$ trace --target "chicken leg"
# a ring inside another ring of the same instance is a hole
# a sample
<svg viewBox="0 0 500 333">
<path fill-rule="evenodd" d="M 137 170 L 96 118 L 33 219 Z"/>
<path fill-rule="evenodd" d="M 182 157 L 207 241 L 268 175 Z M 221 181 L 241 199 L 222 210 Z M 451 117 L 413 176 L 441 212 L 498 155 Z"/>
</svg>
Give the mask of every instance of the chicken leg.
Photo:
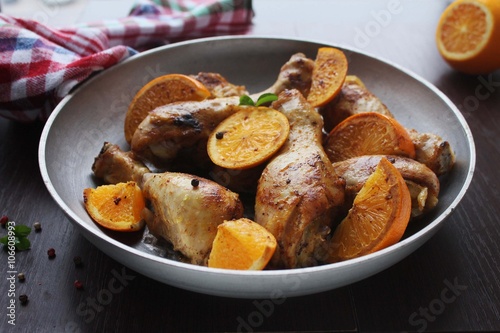
<svg viewBox="0 0 500 333">
<path fill-rule="evenodd" d="M 274 266 L 281 268 L 292 268 L 318 265 L 326 258 L 326 238 L 333 227 L 332 222 L 338 209 L 344 201 L 344 183 L 336 174 L 322 147 L 322 118 L 297 90 L 288 90 L 279 94 L 279 99 L 271 106 L 287 115 L 290 125 L 290 134 L 285 144 L 265 168 L 258 183 L 255 207 L 255 220 L 270 231 L 278 240 L 278 247 L 271 261 Z"/>
<path fill-rule="evenodd" d="M 123 152 L 118 145 L 105 142 L 102 147 L 100 153 L 95 158 L 92 166 L 92 170 L 97 178 L 101 179 L 108 184 L 115 184 L 121 182 L 134 181 L 141 186 L 142 182 L 142 178 L 145 173 L 151 172 L 151 170 L 130 151 Z"/>
<path fill-rule="evenodd" d="M 243 216 L 243 206 L 238 195 L 212 181 L 191 175 L 180 173 L 167 172 L 158 174 L 148 173 L 143 176 L 143 195 L 151 202 L 152 210 L 145 209 L 143 215 L 149 230 L 153 235 L 163 238 L 172 243 L 174 249 L 184 254 L 191 263 L 199 265 L 206 265 L 208 258 L 217 230 L 217 226 L 225 220 L 237 219 Z"/>
</svg>

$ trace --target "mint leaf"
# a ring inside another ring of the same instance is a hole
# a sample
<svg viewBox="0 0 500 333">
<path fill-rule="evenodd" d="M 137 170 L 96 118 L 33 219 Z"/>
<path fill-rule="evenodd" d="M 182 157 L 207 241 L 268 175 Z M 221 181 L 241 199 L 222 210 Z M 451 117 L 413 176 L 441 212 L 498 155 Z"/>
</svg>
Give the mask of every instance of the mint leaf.
<svg viewBox="0 0 500 333">
<path fill-rule="evenodd" d="M 277 100 L 278 98 L 278 96 L 272 93 L 264 93 L 266 94 L 262 94 L 258 99 L 255 105 L 258 106 L 262 105 L 263 104 L 270 103 Z"/>
<path fill-rule="evenodd" d="M 14 228 L 14 234 L 18 237 L 26 237 L 30 234 L 31 230 L 31 228 L 27 226 L 23 225 L 16 225 Z"/>
<path fill-rule="evenodd" d="M 240 96 L 240 104 L 238 105 L 245 105 L 254 106 L 255 104 L 253 100 L 248 96 L 247 95 L 244 95 Z"/>
<path fill-rule="evenodd" d="M 16 236 L 16 249 L 20 251 L 27 250 L 29 249 L 31 244 L 30 243 L 29 239 L 24 237 L 21 237 L 17 238 Z"/>
<path fill-rule="evenodd" d="M 16 225 L 14 228 L 13 232 L 14 236 L 14 243 L 16 250 L 21 251 L 29 249 L 31 244 L 30 243 L 29 239 L 27 237 L 30 233 L 31 232 L 31 228 L 27 226 L 23 225 Z M 7 247 L 8 243 L 8 235 L 5 236 L 1 238 L 0 239 L 0 243 Z"/>
<path fill-rule="evenodd" d="M 247 95 L 244 95 L 240 96 L 240 104 L 238 105 L 258 106 L 265 104 L 270 103 L 278 99 L 278 96 L 272 93 L 265 93 L 258 97 L 256 104 L 252 99 L 252 98 Z"/>
</svg>

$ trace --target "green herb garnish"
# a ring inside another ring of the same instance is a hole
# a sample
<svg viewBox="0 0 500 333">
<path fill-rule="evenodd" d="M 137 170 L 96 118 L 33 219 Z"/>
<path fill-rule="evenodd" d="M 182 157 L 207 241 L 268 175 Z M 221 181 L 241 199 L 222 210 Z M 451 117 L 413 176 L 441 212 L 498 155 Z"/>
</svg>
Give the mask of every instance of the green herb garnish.
<svg viewBox="0 0 500 333">
<path fill-rule="evenodd" d="M 255 104 L 253 100 L 247 95 L 243 95 L 241 96 L 240 97 L 240 101 L 239 105 L 245 105 L 254 106 Z"/>
<path fill-rule="evenodd" d="M 265 104 L 270 103 L 278 99 L 278 96 L 272 93 L 267 93 L 260 95 L 256 102 L 254 102 L 250 96 L 244 95 L 240 96 L 240 105 L 259 106 Z"/>
<path fill-rule="evenodd" d="M 8 235 L 4 236 L 5 237 L 0 238 L 0 243 L 5 246 L 9 246 L 13 244 L 15 246 L 16 250 L 21 251 L 29 249 L 31 244 L 27 236 L 31 233 L 31 228 L 27 226 L 23 225 L 17 225 L 13 227 L 7 223 L 7 227 L 9 231 Z"/>
</svg>

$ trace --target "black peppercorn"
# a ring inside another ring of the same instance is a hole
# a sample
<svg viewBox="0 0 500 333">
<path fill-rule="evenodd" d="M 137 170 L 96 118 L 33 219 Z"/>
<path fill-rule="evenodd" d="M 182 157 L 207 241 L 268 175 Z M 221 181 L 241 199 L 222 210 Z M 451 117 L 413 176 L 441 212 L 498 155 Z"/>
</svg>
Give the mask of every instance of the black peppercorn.
<svg viewBox="0 0 500 333">
<path fill-rule="evenodd" d="M 24 305 L 28 302 L 28 296 L 25 294 L 21 294 L 19 297 L 20 302 L 23 306 Z"/>
<path fill-rule="evenodd" d="M 24 282 L 25 280 L 25 274 L 21 272 L 21 273 L 18 274 L 18 277 L 19 281 Z"/>
<path fill-rule="evenodd" d="M 217 132 L 216 135 L 216 139 L 220 140 L 221 139 L 224 137 L 224 132 Z"/>
<path fill-rule="evenodd" d="M 199 186 L 199 180 L 197 179 L 192 179 L 191 184 L 194 188 L 195 187 Z"/>
<path fill-rule="evenodd" d="M 80 267 L 84 265 L 83 264 L 82 260 L 80 256 L 75 256 L 73 259 L 73 261 L 76 267 Z"/>
</svg>

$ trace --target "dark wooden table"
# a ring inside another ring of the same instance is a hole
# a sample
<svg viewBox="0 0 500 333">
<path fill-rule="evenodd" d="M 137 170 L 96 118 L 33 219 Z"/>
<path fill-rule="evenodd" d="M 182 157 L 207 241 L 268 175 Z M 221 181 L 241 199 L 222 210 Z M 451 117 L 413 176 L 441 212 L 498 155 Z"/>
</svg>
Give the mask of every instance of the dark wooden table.
<svg viewBox="0 0 500 333">
<path fill-rule="evenodd" d="M 438 18 L 449 1 L 426 0 L 416 1 L 379 0 L 366 1 L 288 0 L 256 0 L 254 4 L 255 16 L 251 34 L 308 38 L 354 47 L 394 62 L 417 73 L 437 86 L 458 106 L 472 129 L 477 149 L 477 167 L 470 190 L 440 231 L 427 243 L 407 258 L 387 270 L 360 282 L 335 290 L 315 295 L 287 299 L 281 305 L 273 304 L 268 300 L 248 300 L 221 298 L 194 293 L 161 284 L 127 268 L 108 257 L 80 235 L 48 194 L 38 170 L 37 150 L 42 124 L 23 125 L 4 119 L 0 120 L 0 215 L 6 215 L 19 224 L 33 225 L 38 220 L 43 229 L 30 235 L 31 249 L 15 254 L 15 270 L 26 274 L 25 282 L 15 281 L 15 294 L 28 294 L 29 302 L 23 306 L 18 303 L 15 312 L 15 327 L 9 324 L 8 294 L 10 286 L 7 251 L 0 251 L 1 268 L 0 299 L 0 332 L 151 332 L 318 331 L 353 332 L 424 331 L 455 332 L 500 331 L 500 191 L 499 187 L 500 171 L 500 72 L 481 76 L 468 76 L 453 71 L 442 61 L 435 47 L 434 33 Z M 77 255 L 83 259 L 83 267 L 76 267 L 72 260 Z M 49 248 L 55 248 L 56 257 L 50 261 L 46 253 Z M 77 279 L 83 282 L 84 290 L 78 290 L 73 284 Z"/>
</svg>

